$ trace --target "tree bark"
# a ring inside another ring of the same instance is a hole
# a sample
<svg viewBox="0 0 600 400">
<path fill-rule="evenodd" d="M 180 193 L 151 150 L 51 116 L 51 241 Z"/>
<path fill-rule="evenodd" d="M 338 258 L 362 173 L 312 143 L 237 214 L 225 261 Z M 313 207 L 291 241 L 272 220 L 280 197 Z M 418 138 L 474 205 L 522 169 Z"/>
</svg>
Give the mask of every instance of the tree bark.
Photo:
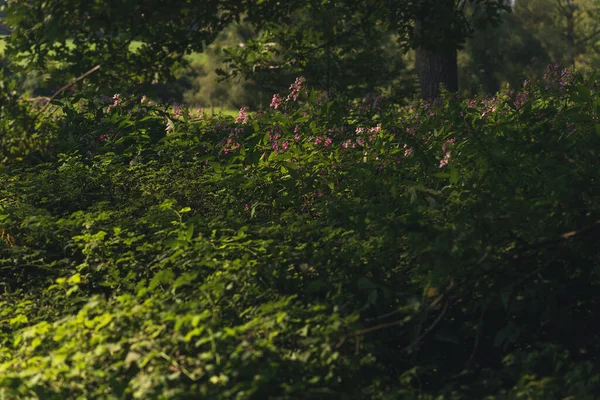
<svg viewBox="0 0 600 400">
<path fill-rule="evenodd" d="M 443 85 L 449 92 L 457 92 L 458 86 L 457 51 L 455 47 L 441 51 L 431 51 L 421 47 L 416 49 L 416 69 L 419 81 L 422 99 L 431 102 L 435 101 L 440 95 L 440 86 Z"/>
<path fill-rule="evenodd" d="M 416 70 L 419 80 L 423 100 L 434 101 L 439 97 L 441 84 L 449 91 L 454 92 L 458 90 L 457 45 L 458 38 L 456 31 L 457 22 L 454 0 L 424 0 L 421 14 L 415 21 L 414 29 L 415 35 L 422 42 L 416 49 Z"/>
</svg>

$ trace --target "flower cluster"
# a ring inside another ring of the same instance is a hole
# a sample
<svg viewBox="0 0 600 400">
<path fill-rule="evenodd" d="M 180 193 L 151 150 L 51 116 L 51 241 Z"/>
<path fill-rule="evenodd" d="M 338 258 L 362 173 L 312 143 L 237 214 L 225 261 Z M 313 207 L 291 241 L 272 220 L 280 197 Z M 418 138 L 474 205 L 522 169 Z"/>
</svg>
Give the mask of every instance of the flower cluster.
<svg viewBox="0 0 600 400">
<path fill-rule="evenodd" d="M 230 138 L 232 137 L 228 138 L 222 142 L 223 150 L 223 154 L 228 154 L 228 153 L 237 151 L 242 146 L 232 138 Z"/>
<path fill-rule="evenodd" d="M 304 77 L 298 77 L 291 85 L 289 89 L 290 93 L 283 99 L 279 94 L 274 94 L 270 103 L 270 107 L 276 110 L 281 108 L 284 105 L 290 102 L 296 102 L 301 94 L 306 92 L 304 87 L 305 79 Z"/>
<path fill-rule="evenodd" d="M 519 109 L 520 108 L 527 102 L 529 95 L 530 94 L 526 92 L 522 92 L 520 93 L 516 93 L 514 100 L 514 104 L 515 108 Z"/>
<path fill-rule="evenodd" d="M 176 118 L 182 117 L 185 114 L 189 115 L 189 111 L 188 111 L 187 107 L 186 107 L 182 105 L 175 105 L 173 108 L 173 117 Z"/>
<path fill-rule="evenodd" d="M 268 131 L 269 135 L 269 142 L 270 140 L 272 150 L 277 154 L 281 151 L 286 152 L 289 147 L 289 141 L 285 140 L 281 140 L 282 136 L 282 131 L 280 127 L 276 126 L 275 128 Z"/>
<path fill-rule="evenodd" d="M 248 109 L 247 107 L 243 107 L 241 108 L 240 109 L 238 115 L 235 121 L 236 124 L 247 124 L 248 120 Z"/>
<path fill-rule="evenodd" d="M 442 151 L 445 153 L 442 159 L 440 160 L 439 164 L 439 168 L 441 168 L 447 165 L 450 159 L 450 155 L 449 146 L 450 145 L 454 143 L 454 138 L 451 138 L 442 144 Z"/>
<path fill-rule="evenodd" d="M 303 77 L 297 77 L 294 83 L 292 83 L 289 89 L 290 90 L 290 94 L 286 97 L 286 101 L 292 101 L 290 100 L 296 101 L 301 93 L 302 93 L 303 85 L 305 82 L 305 78 Z"/>
<path fill-rule="evenodd" d="M 544 78 L 554 84 L 558 84 L 560 87 L 564 87 L 574 82 L 574 77 L 570 70 L 566 69 L 562 69 L 559 64 L 549 64 L 546 69 L 546 73 L 544 74 Z"/>
<path fill-rule="evenodd" d="M 278 94 L 274 94 L 272 100 L 270 104 L 270 107 L 274 109 L 279 109 L 279 108 L 281 105 L 283 100 Z"/>
</svg>

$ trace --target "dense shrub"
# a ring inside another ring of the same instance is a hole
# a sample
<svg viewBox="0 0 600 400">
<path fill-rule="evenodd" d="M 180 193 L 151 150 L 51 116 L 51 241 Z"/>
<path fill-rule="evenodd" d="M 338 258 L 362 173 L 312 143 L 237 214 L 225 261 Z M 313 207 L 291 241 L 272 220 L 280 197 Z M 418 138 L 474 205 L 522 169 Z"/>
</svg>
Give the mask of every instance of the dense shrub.
<svg viewBox="0 0 600 400">
<path fill-rule="evenodd" d="M 598 307 L 599 262 L 598 95 L 596 82 L 550 66 L 545 83 L 525 85 L 520 93 L 504 93 L 490 99 L 464 100 L 448 97 L 443 102 L 398 109 L 376 95 L 359 102 L 346 102 L 306 88 L 299 78 L 286 94 L 274 96 L 269 111 L 251 115 L 242 109 L 237 119 L 196 115 L 185 109 L 167 109 L 122 95 L 79 98 L 58 102 L 41 159 L 5 160 L 0 187 L 0 397 L 54 399 L 77 398 L 352 399 L 593 398 L 600 385 L 596 362 L 600 344 L 594 321 Z"/>
</svg>

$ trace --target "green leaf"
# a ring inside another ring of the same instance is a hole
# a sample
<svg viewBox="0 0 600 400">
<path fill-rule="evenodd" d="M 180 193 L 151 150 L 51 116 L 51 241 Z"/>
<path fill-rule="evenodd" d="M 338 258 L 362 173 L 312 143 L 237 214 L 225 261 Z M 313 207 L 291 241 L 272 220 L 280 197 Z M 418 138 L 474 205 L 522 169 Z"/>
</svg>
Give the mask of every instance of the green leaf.
<svg viewBox="0 0 600 400">
<path fill-rule="evenodd" d="M 172 270 L 162 270 L 155 274 L 155 275 L 152 279 L 149 284 L 149 289 L 152 290 L 156 289 L 159 285 L 166 285 L 171 283 L 175 280 L 175 276 Z"/>
<path fill-rule="evenodd" d="M 188 224 L 187 230 L 186 233 L 186 240 L 190 242 L 193 236 L 194 230 L 194 224 Z"/>
<path fill-rule="evenodd" d="M 222 169 L 221 165 L 218 163 L 214 161 L 210 161 L 209 164 L 217 173 L 221 173 Z"/>
</svg>

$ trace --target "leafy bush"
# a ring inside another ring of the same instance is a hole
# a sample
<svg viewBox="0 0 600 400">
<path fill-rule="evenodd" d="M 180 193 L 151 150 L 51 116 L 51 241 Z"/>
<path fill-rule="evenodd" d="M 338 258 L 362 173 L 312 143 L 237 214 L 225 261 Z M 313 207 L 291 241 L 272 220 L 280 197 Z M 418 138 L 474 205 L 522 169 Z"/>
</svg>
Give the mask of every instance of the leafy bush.
<svg viewBox="0 0 600 400">
<path fill-rule="evenodd" d="M 597 113 L 600 103 L 595 82 L 551 66 L 545 82 L 524 85 L 522 91 L 479 100 L 455 99 L 398 109 L 377 96 L 349 103 L 306 88 L 299 78 L 287 94 L 274 96 L 269 111 L 250 115 L 242 108 L 237 119 L 196 115 L 184 109 L 167 109 L 125 96 L 75 98 L 57 103 L 56 119 L 46 127 L 48 142 L 44 159 L 6 162 L 0 173 L 0 281 L 0 397 L 42 399 L 86 398 L 343 399 L 595 398 L 600 382 L 595 361 L 599 351 L 594 317 L 598 306 L 598 150 L 600 137 Z"/>
</svg>

